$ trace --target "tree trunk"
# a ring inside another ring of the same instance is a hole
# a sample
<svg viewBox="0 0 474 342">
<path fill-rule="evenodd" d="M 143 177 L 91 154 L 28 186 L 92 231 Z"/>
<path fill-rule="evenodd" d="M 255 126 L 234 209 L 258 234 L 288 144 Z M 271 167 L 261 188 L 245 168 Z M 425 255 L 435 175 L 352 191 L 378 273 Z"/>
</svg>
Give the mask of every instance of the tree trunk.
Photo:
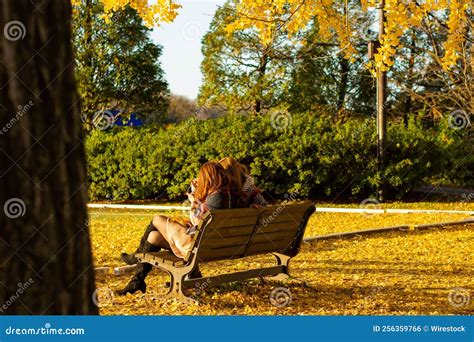
<svg viewBox="0 0 474 342">
<path fill-rule="evenodd" d="M 403 103 L 403 122 L 406 128 L 408 127 L 409 115 L 412 109 L 412 100 L 411 96 L 413 88 L 413 79 L 415 64 L 415 59 L 416 37 L 414 31 L 412 31 L 411 38 L 411 46 L 409 50 L 410 52 L 408 58 L 408 62 L 407 79 L 406 86 L 408 90 L 405 94 L 406 96 Z"/>
<path fill-rule="evenodd" d="M 260 91 L 259 90 L 259 95 L 255 100 L 254 105 L 254 109 L 255 113 L 259 114 L 262 110 L 262 103 L 263 93 L 262 95 L 263 87 L 262 83 L 263 81 L 266 73 L 266 69 L 268 62 L 267 48 L 264 48 L 264 49 L 261 56 L 260 57 L 259 66 L 257 70 L 258 76 L 258 81 L 257 85 Z"/>
<path fill-rule="evenodd" d="M 93 11 L 94 5 L 91 0 L 85 0 L 85 6 L 84 4 L 85 12 L 83 44 L 85 50 L 84 59 L 83 63 L 92 77 L 93 63 L 92 45 L 93 23 Z M 88 97 L 82 98 L 81 105 L 81 116 L 84 121 L 86 129 L 90 131 L 94 128 L 92 123 L 93 119 L 93 112 L 91 104 L 89 100 L 90 96 L 86 96 Z M 93 81 L 91 76 L 90 82 L 94 82 Z"/>
<path fill-rule="evenodd" d="M 348 83 L 348 79 L 350 68 L 349 61 L 345 58 L 342 56 L 340 56 L 339 59 L 340 72 L 340 76 L 338 85 L 337 90 L 337 110 L 339 111 L 344 108 L 346 98 Z"/>
<path fill-rule="evenodd" d="M 71 42 L 71 6 L 69 1 L 61 0 L 32 1 L 28 0 L 2 0 L 0 4 L 0 28 L 5 28 L 5 34 L 0 35 L 0 189 L 0 205 L 3 210 L 0 216 L 0 314 L 96 314 L 98 310 L 93 303 L 94 277 L 86 207 L 86 173 L 82 131 L 73 69 L 74 63 Z"/>
<path fill-rule="evenodd" d="M 339 83 L 337 87 L 337 110 L 335 119 L 337 120 L 339 112 L 344 108 L 345 103 L 348 84 L 348 76 L 350 68 L 348 60 L 341 55 L 337 58 L 339 59 L 340 74 Z M 344 17 L 347 18 L 348 12 L 347 1 L 344 7 Z"/>
</svg>

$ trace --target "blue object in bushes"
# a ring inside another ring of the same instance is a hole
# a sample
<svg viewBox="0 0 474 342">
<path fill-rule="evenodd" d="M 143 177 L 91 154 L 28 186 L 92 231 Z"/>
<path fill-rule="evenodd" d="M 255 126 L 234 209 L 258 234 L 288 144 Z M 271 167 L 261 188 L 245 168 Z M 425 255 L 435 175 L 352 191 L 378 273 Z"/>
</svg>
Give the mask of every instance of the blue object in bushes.
<svg viewBox="0 0 474 342">
<path fill-rule="evenodd" d="M 113 126 L 117 126 L 124 127 L 124 126 L 139 127 L 144 126 L 144 124 L 143 120 L 138 113 L 132 112 L 129 116 L 127 115 L 120 115 L 123 113 L 118 110 L 109 110 L 109 112 L 113 114 L 115 119 L 114 124 Z"/>
</svg>

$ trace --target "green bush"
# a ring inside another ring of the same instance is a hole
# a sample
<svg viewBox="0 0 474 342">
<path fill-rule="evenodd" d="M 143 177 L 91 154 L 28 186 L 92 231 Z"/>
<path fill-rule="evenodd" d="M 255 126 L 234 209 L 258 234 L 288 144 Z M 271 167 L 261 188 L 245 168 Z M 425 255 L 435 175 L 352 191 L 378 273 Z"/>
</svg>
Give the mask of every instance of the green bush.
<svg viewBox="0 0 474 342">
<path fill-rule="evenodd" d="M 111 198 L 115 199 L 176 198 L 182 195 L 190 180 L 195 177 L 201 164 L 208 160 L 215 160 L 230 155 L 248 165 L 259 186 L 267 191 L 270 196 L 279 197 L 291 193 L 298 197 L 323 198 L 343 198 L 352 197 L 365 198 L 373 194 L 379 183 L 385 181 L 392 196 L 401 197 L 410 190 L 428 182 L 443 182 L 456 185 L 467 186 L 473 180 L 469 173 L 473 165 L 471 144 L 466 143 L 467 134 L 451 129 L 444 123 L 435 129 L 425 129 L 413 116 L 407 128 L 397 123 L 388 126 L 387 162 L 383 172 L 378 172 L 376 131 L 374 120 L 363 121 L 355 119 L 336 123 L 331 121 L 328 115 L 293 114 L 281 118 L 291 122 L 286 126 L 275 117 L 267 116 L 245 116 L 231 115 L 211 120 L 189 119 L 178 124 L 164 127 L 130 128 L 116 128 L 106 132 L 94 131 L 86 139 L 89 179 L 89 195 L 92 200 Z"/>
</svg>

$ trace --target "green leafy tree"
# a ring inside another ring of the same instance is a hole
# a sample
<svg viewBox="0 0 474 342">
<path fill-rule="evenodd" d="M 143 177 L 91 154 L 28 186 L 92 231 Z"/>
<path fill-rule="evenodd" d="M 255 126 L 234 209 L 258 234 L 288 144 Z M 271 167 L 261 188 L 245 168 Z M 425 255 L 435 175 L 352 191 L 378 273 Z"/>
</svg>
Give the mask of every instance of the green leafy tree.
<svg viewBox="0 0 474 342">
<path fill-rule="evenodd" d="M 292 111 L 303 111 L 312 110 L 321 105 L 326 105 L 335 109 L 334 113 L 339 113 L 344 110 L 365 115 L 369 115 L 375 111 L 375 80 L 365 66 L 367 62 L 367 45 L 368 41 L 375 38 L 375 34 L 367 23 L 371 23 L 370 14 L 364 13 L 358 4 L 352 4 L 350 9 L 353 22 L 353 28 L 356 33 L 354 39 L 357 53 L 353 55 L 353 63 L 346 59 L 339 49 L 339 45 L 335 39 L 330 40 L 324 39 L 318 34 L 319 26 L 315 19 L 303 38 L 305 43 L 298 52 L 297 63 L 294 70 L 287 97 Z M 345 11 L 342 2 L 340 10 Z"/>
<path fill-rule="evenodd" d="M 409 113 L 421 111 L 425 113 L 425 120 L 432 122 L 440 120 L 443 116 L 456 115 L 462 115 L 458 118 L 468 124 L 469 114 L 474 112 L 474 103 L 472 99 L 474 92 L 473 61 L 474 45 L 471 39 L 462 44 L 456 64 L 447 70 L 443 68 L 442 59 L 444 52 L 441 42 L 445 41 L 448 34 L 448 29 L 443 23 L 447 18 L 447 13 L 434 13 L 425 19 L 420 27 L 411 29 L 401 40 L 403 46 L 401 53 L 389 74 L 390 85 L 395 96 L 389 103 L 390 114 L 395 115 L 403 114 L 404 120 L 407 124 Z"/>
<path fill-rule="evenodd" d="M 89 123 L 95 113 L 101 110 L 113 108 L 122 110 L 126 112 L 133 111 L 139 112 L 148 121 L 161 121 L 166 115 L 169 91 L 167 83 L 164 78 L 164 73 L 158 60 L 162 52 L 161 46 L 154 44 L 149 37 L 149 29 L 145 26 L 142 19 L 133 8 L 127 7 L 113 13 L 109 22 L 104 21 L 103 5 L 95 0 L 83 0 L 75 9 L 73 20 L 75 54 L 76 58 L 76 75 L 80 97 L 83 116 Z"/>
<path fill-rule="evenodd" d="M 291 73 L 291 68 L 296 46 L 287 39 L 284 30 L 275 30 L 272 41 L 266 44 L 262 43 L 257 32 L 253 29 L 238 30 L 228 34 L 227 26 L 237 18 L 234 1 L 230 1 L 217 10 L 208 33 L 204 36 L 202 50 L 204 57 L 201 67 L 203 75 L 203 84 L 200 89 L 198 100 L 201 105 L 212 106 L 221 106 L 232 112 L 261 113 L 280 104 Z"/>
</svg>

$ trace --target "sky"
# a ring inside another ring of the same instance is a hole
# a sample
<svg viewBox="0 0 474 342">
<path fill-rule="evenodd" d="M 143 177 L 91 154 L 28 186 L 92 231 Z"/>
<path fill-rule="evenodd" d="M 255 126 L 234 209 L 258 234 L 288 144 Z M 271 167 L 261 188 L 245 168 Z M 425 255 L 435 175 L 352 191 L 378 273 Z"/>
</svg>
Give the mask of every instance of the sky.
<svg viewBox="0 0 474 342">
<path fill-rule="evenodd" d="M 187 96 L 192 99 L 196 99 L 202 79 L 200 65 L 203 57 L 201 51 L 201 40 L 207 31 L 214 14 L 219 5 L 224 4 L 225 0 L 182 0 L 177 2 L 182 5 L 178 15 L 172 24 L 164 24 L 160 27 L 154 29 L 151 34 L 153 40 L 163 46 L 163 53 L 160 59 L 161 65 L 165 72 L 165 77 L 169 84 L 170 91 L 175 94 Z"/>
</svg>

